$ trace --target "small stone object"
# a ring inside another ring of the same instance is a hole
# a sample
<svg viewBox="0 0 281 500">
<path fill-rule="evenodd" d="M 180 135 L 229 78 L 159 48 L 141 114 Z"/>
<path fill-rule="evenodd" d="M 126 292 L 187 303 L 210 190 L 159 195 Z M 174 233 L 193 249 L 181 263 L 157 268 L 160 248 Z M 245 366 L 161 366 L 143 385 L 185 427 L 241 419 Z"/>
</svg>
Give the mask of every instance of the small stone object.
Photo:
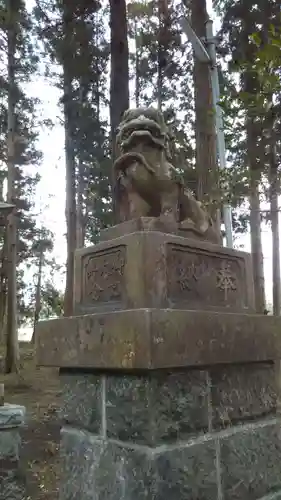
<svg viewBox="0 0 281 500">
<path fill-rule="evenodd" d="M 0 384 L 0 407 L 4 405 L 4 384 Z"/>
<path fill-rule="evenodd" d="M 0 406 L 0 432 L 2 428 L 3 429 L 20 427 L 24 424 L 25 412 L 25 407 L 18 405 L 14 405 L 6 403 Z"/>
<path fill-rule="evenodd" d="M 4 500 L 23 500 L 25 497 L 25 484 L 24 477 L 20 469 L 20 462 L 19 458 L 20 452 L 20 436 L 19 432 L 20 428 L 24 423 L 25 413 L 25 407 L 16 405 L 4 404 L 0 408 L 0 493 L 0 498 Z"/>
</svg>

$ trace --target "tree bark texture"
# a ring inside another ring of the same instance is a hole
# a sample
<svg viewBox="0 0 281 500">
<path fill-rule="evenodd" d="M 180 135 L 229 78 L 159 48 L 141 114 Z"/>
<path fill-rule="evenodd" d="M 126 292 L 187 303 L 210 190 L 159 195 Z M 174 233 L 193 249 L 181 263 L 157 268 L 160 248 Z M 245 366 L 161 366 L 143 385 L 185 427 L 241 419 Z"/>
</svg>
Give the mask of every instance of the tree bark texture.
<svg viewBox="0 0 281 500">
<path fill-rule="evenodd" d="M 251 241 L 252 263 L 256 305 L 256 310 L 260 313 L 264 313 L 265 307 L 265 298 L 264 277 L 263 254 L 261 235 L 260 195 L 259 190 L 261 179 L 261 156 L 257 149 L 257 138 L 261 133 L 260 124 L 257 120 L 258 110 L 248 107 L 246 118 L 246 131 L 247 161 L 249 173 L 249 184 L 250 190 L 249 194 L 250 208 L 250 225 Z M 243 55 L 243 59 L 250 65 L 255 57 L 253 46 L 250 42 L 250 37 L 255 30 L 255 25 L 253 21 L 253 17 L 248 9 L 246 0 L 243 3 L 244 10 L 243 21 L 243 33 L 241 39 L 241 51 Z M 257 75 L 250 69 L 246 69 L 241 78 L 241 86 L 246 95 L 253 96 L 259 91 L 259 81 Z"/>
<path fill-rule="evenodd" d="M 195 103 L 196 152 L 196 167 L 198 179 L 197 184 L 197 196 L 199 200 L 208 204 L 211 215 L 216 219 L 219 202 L 218 175 L 215 122 L 214 117 L 214 105 L 213 101 L 209 67 L 208 63 L 202 63 L 194 56 L 194 68 L 193 72 Z M 194 30 L 199 38 L 206 38 L 206 23 L 208 19 L 206 4 L 206 0 L 191 0 L 191 23 Z"/>
<path fill-rule="evenodd" d="M 66 0 L 63 5 L 64 10 L 63 13 L 64 45 L 63 72 L 64 94 L 64 115 L 65 137 L 65 151 L 66 173 L 66 210 L 65 210 L 67 230 L 67 252 L 66 275 L 66 284 L 64 302 L 64 315 L 69 316 L 73 313 L 74 274 L 74 254 L 76 247 L 76 180 L 75 157 L 74 149 L 73 145 L 72 122 L 75 118 L 72 114 L 72 89 L 71 66 L 72 61 L 71 50 L 71 29 L 72 13 L 68 3 Z"/>
<path fill-rule="evenodd" d="M 279 192 L 278 169 L 276 153 L 276 140 L 273 128 L 270 139 L 270 203 L 271 219 L 272 241 L 272 281 L 273 303 L 273 314 L 278 316 L 280 315 L 281 299 L 280 255 L 280 246 L 279 223 L 278 190 Z"/>
<path fill-rule="evenodd" d="M 85 171 L 82 154 L 83 142 L 82 138 L 84 133 L 83 120 L 83 114 L 82 112 L 87 93 L 86 83 L 85 85 L 82 76 L 80 79 L 80 123 L 81 123 L 79 132 L 81 138 L 80 155 L 77 174 L 77 196 L 76 219 L 76 248 L 83 248 L 85 240 L 85 222 L 86 222 L 84 214 L 84 201 L 86 193 Z"/>
<path fill-rule="evenodd" d="M 248 117 L 247 122 L 247 141 L 248 161 L 250 181 L 250 223 L 251 243 L 252 263 L 254 283 L 256 307 L 257 312 L 263 313 L 265 309 L 264 269 L 263 262 L 263 255 L 261 233 L 261 225 L 260 202 L 259 187 L 261 178 L 261 174 L 258 164 L 257 166 L 256 152 L 255 127 L 252 119 Z"/>
<path fill-rule="evenodd" d="M 118 153 L 117 152 L 115 142 L 117 129 L 125 110 L 129 108 L 129 65 L 128 60 L 129 56 L 127 32 L 127 25 L 126 0 L 110 0 L 110 17 L 111 39 L 111 66 L 110 89 L 110 114 L 111 130 L 112 152 L 113 163 Z M 117 207 L 117 203 L 115 194 L 116 182 L 115 172 L 113 170 L 112 177 L 112 184 L 113 206 L 115 220 L 118 212 Z"/>
<path fill-rule="evenodd" d="M 36 332 L 36 327 L 40 317 L 41 305 L 41 295 L 42 277 L 43 263 L 44 253 L 43 246 L 40 250 L 38 265 L 38 274 L 35 292 L 35 306 L 34 315 L 33 330 L 32 343 L 35 343 L 36 337 L 35 338 Z"/>
<path fill-rule="evenodd" d="M 7 272 L 8 276 L 7 305 L 7 337 L 6 360 L 6 372 L 10 373 L 18 370 L 19 356 L 19 350 L 17 324 L 17 285 L 16 276 L 17 254 L 16 248 L 17 230 L 15 210 L 8 216 L 7 237 Z M 7 134 L 7 169 L 8 173 L 7 202 L 11 204 L 15 204 L 15 118 L 16 96 L 15 68 L 16 38 L 16 24 L 18 16 L 17 10 L 14 8 L 13 1 L 10 0 L 8 7 L 8 35 L 7 39 L 8 45 L 8 108 L 7 125 L 8 129 Z"/>
</svg>

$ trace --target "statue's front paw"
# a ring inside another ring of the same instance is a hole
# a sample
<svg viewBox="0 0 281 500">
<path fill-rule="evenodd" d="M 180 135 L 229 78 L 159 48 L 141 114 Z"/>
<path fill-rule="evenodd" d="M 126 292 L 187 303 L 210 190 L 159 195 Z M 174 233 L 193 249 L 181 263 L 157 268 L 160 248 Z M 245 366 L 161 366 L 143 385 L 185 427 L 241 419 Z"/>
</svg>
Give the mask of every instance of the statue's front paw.
<svg viewBox="0 0 281 500">
<path fill-rule="evenodd" d="M 139 183 L 143 185 L 151 183 L 152 177 L 150 173 L 143 165 L 136 162 L 134 162 L 128 167 L 126 171 L 126 175 L 134 180 L 134 182 Z"/>
<path fill-rule="evenodd" d="M 186 219 L 182 221 L 181 220 L 180 227 L 183 229 L 191 229 L 196 228 L 196 224 L 195 223 L 192 219 L 188 218 Z"/>
<path fill-rule="evenodd" d="M 178 225 L 177 220 L 174 213 L 172 209 L 167 209 L 162 212 L 161 213 L 159 219 L 163 226 L 168 228 L 171 230 L 176 230 Z"/>
</svg>

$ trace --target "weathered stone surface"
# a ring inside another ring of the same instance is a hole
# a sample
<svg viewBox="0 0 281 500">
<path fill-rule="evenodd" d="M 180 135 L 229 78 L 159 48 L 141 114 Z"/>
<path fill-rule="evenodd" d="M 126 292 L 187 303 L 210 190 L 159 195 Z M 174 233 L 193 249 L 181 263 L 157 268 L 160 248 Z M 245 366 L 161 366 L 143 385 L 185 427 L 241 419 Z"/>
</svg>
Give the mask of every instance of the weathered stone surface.
<svg viewBox="0 0 281 500">
<path fill-rule="evenodd" d="M 281 451 L 280 430 L 278 425 L 269 423 L 268 425 L 258 427 L 237 432 L 233 435 L 229 437 L 221 439 L 221 463 L 223 494 L 225 500 L 255 500 L 269 494 L 281 489 Z"/>
<path fill-rule="evenodd" d="M 143 449 L 124 448 L 116 444 L 93 436 L 84 432 L 71 429 L 63 428 L 62 433 L 61 455 L 62 459 L 62 476 L 60 500 L 92 500 L 96 497 L 100 500 L 137 500 L 154 499 L 153 492 L 156 487 L 156 477 L 153 468 L 152 456 Z"/>
<path fill-rule="evenodd" d="M 180 304 L 181 309 L 191 309 L 196 306 L 203 309 L 214 307 L 218 310 L 221 309 L 236 310 L 237 311 L 254 307 L 252 292 L 251 288 L 247 282 L 247 256 L 244 254 L 229 252 L 229 250 L 221 252 L 221 248 L 213 245 L 211 248 L 202 245 L 197 247 L 189 245 L 188 240 L 180 239 L 177 241 L 168 242 L 166 246 L 167 261 L 167 294 L 170 304 Z"/>
<path fill-rule="evenodd" d="M 175 234 L 175 235 L 190 239 L 195 239 L 198 241 L 204 241 L 204 237 L 196 230 L 192 224 L 188 227 L 175 226 L 174 224 L 163 223 L 159 217 L 140 217 L 134 219 L 128 220 L 107 228 L 100 231 L 100 241 L 102 242 L 111 240 L 137 232 L 144 231 L 149 232 L 154 231 L 167 234 Z"/>
<path fill-rule="evenodd" d="M 0 356 L 0 373 L 3 374 L 5 373 L 5 360 L 4 356 Z"/>
<path fill-rule="evenodd" d="M 60 415 L 62 421 L 71 425 L 80 427 L 91 430 L 94 433 L 99 434 L 101 430 L 101 414 L 102 396 L 101 392 L 102 388 L 101 376 L 83 374 L 72 374 L 62 373 L 61 375 L 63 399 Z"/>
<path fill-rule="evenodd" d="M 125 441 L 155 445 L 165 442 L 173 442 L 179 439 L 183 440 L 197 432 L 205 432 L 208 428 L 208 417 L 209 413 L 207 373 L 199 370 L 188 370 L 183 372 L 169 373 L 154 373 L 148 376 L 116 375 L 107 377 L 106 407 L 107 425 L 107 436 Z"/>
<path fill-rule="evenodd" d="M 157 457 L 157 471 L 159 475 L 159 482 L 157 500 L 218 500 L 218 491 L 216 465 L 216 455 L 214 442 L 203 442 L 205 443 L 186 446 L 181 448 L 170 450 L 164 450 L 162 454 Z"/>
<path fill-rule="evenodd" d="M 74 314 L 101 312 L 106 309 L 131 309 L 147 307 L 169 307 L 183 309 L 212 309 L 250 312 L 254 310 L 254 296 L 250 262 L 248 254 L 208 243 L 154 231 L 140 231 L 76 251 L 75 260 L 75 301 Z"/>
<path fill-rule="evenodd" d="M 94 247 L 94 251 L 83 256 L 81 265 L 82 269 L 81 284 L 81 301 L 85 306 L 93 304 L 103 303 L 107 305 L 124 299 L 123 295 L 125 291 L 124 274 L 124 267 L 127 259 L 126 254 L 126 246 L 122 245 L 114 246 L 113 244 L 112 248 L 98 250 Z"/>
<path fill-rule="evenodd" d="M 143 442 L 148 443 L 153 441 L 153 431 L 152 426 L 153 418 L 151 405 L 153 400 L 153 393 L 151 386 L 150 378 L 145 376 L 134 376 L 126 375 L 114 376 L 107 376 L 106 387 L 106 405 L 107 433 L 109 437 L 127 441 Z"/>
<path fill-rule="evenodd" d="M 153 393 L 152 406 L 154 408 L 155 422 L 155 442 L 185 440 L 192 434 L 204 432 L 208 430 L 209 411 L 209 393 L 208 374 L 206 371 L 194 370 L 188 370 L 181 372 L 177 372 L 166 374 L 162 372 L 151 376 L 152 380 Z"/>
<path fill-rule="evenodd" d="M 22 470 L 17 467 L 13 468 L 9 464 L 9 469 L 7 468 L 8 464 L 4 466 L 1 460 L 0 467 L 0 489 L 1 499 L 6 500 L 25 500 L 26 498 L 25 494 L 26 486 L 26 482 L 25 477 Z"/>
<path fill-rule="evenodd" d="M 273 494 L 267 495 L 259 499 L 260 500 L 280 500 L 281 496 L 281 491 L 280 491 L 278 492 L 277 492 Z"/>
<path fill-rule="evenodd" d="M 144 310 L 130 310 L 104 313 L 42 321 L 38 325 L 37 334 L 37 363 L 42 366 L 102 368 L 143 368 L 150 366 L 149 333 L 149 313 Z"/>
<path fill-rule="evenodd" d="M 139 217 L 139 218 L 128 220 L 114 226 L 109 227 L 100 231 L 100 240 L 101 242 L 115 239 L 125 235 L 128 235 L 137 232 L 144 231 L 148 232 L 152 231 L 156 231 L 168 234 L 175 234 L 183 236 L 179 232 L 178 228 L 175 228 L 175 225 L 171 225 L 169 230 L 166 225 L 165 227 L 159 218 L 151 217 Z"/>
<path fill-rule="evenodd" d="M 9 459 L 7 458 L 14 460 L 18 460 L 19 456 L 19 448 L 21 441 L 19 433 L 17 429 L 12 430 L 0 430 L 0 460 Z"/>
<path fill-rule="evenodd" d="M 151 309 L 151 367 L 156 368 L 164 368 L 169 367 L 210 365 L 274 360 L 281 358 L 281 341 L 280 336 L 281 318 L 272 316 L 200 311 Z"/>
<path fill-rule="evenodd" d="M 24 500 L 25 496 L 25 477 L 20 469 L 19 458 L 21 439 L 20 440 L 19 428 L 24 424 L 25 408 L 21 406 L 4 404 L 6 405 L 0 407 L 0 497 L 6 500 Z"/>
<path fill-rule="evenodd" d="M 157 453 L 150 452 L 148 448 L 139 446 L 134 447 L 118 445 L 116 442 L 106 441 L 81 431 L 64 428 L 62 432 L 62 445 L 61 449 L 63 470 L 60 500 L 91 500 L 95 498 L 102 500 L 165 500 L 169 497 L 169 500 L 217 500 L 216 455 L 213 441 L 176 448 L 163 448 Z"/>
<path fill-rule="evenodd" d="M 145 270 L 143 266 L 144 262 L 144 249 L 145 237 L 138 237 L 138 233 L 120 238 L 113 241 L 100 243 L 96 245 L 75 251 L 75 279 L 74 314 L 85 314 L 95 312 L 101 312 L 105 310 L 129 309 L 147 306 L 144 299 L 145 298 L 144 279 Z"/>
<path fill-rule="evenodd" d="M 281 318 L 272 316 L 214 312 L 165 309 L 138 309 L 85 315 L 39 322 L 37 329 L 38 344 L 37 349 L 38 364 L 44 366 L 119 369 L 148 369 L 214 365 L 218 364 L 275 360 L 281 359 L 281 340 L 280 336 Z"/>
<path fill-rule="evenodd" d="M 214 427 L 234 425 L 235 423 L 275 413 L 277 404 L 277 384 L 275 367 L 273 363 L 241 365 L 224 368 L 219 367 L 211 371 L 212 395 L 213 415 L 214 419 L 213 423 Z"/>
<path fill-rule="evenodd" d="M 0 406 L 0 430 L 14 427 L 18 427 L 24 424 L 25 414 L 25 409 L 23 406 L 7 404 L 2 405 L 4 406 Z"/>
</svg>

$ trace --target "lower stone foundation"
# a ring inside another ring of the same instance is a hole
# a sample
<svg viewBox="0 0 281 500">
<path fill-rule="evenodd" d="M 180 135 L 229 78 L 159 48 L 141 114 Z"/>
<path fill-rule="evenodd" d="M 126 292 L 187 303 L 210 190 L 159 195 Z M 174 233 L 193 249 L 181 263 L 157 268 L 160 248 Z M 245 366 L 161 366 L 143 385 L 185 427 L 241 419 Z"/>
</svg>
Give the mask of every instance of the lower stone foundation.
<svg viewBox="0 0 281 500">
<path fill-rule="evenodd" d="M 212 435 L 208 434 L 196 439 L 167 446 L 153 448 L 102 438 L 85 431 L 65 427 L 62 431 L 62 446 L 63 468 L 61 496 L 64 500 L 76 499 L 91 500 L 95 498 L 102 500 L 138 500 L 143 499 L 164 500 L 199 499 L 218 500 L 243 499 L 256 500 L 262 498 L 268 493 L 277 493 L 281 496 L 281 477 L 280 473 L 281 449 L 275 419 L 255 425 L 250 424 Z"/>
<path fill-rule="evenodd" d="M 265 500 L 281 498 L 281 445 L 279 425 L 277 419 L 277 402 L 278 380 L 274 363 L 269 362 L 207 367 L 203 369 L 184 369 L 173 371 L 152 371 L 144 373 L 107 373 L 72 371 L 61 371 L 64 399 L 62 414 L 63 423 L 61 448 L 63 469 L 61 481 L 61 500 L 243 500 Z"/>
</svg>

